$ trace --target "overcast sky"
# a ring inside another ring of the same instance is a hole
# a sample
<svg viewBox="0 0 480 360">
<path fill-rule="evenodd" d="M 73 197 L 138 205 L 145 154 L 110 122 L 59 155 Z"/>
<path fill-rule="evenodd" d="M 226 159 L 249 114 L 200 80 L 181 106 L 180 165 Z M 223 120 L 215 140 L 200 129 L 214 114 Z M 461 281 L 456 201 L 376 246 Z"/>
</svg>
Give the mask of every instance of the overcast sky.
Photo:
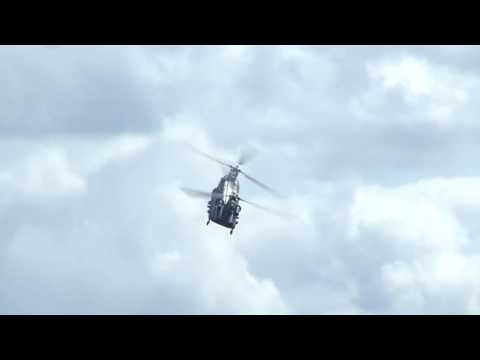
<svg viewBox="0 0 480 360">
<path fill-rule="evenodd" d="M 480 151 L 480 48 L 471 46 L 76 46 L 0 46 L 0 312 L 4 314 L 480 314 L 480 177 L 477 155 Z M 284 199 L 276 199 L 242 178 L 241 197 L 297 214 L 297 220 L 288 221 L 244 204 L 235 233 L 212 223 L 207 227 L 206 201 L 187 197 L 178 190 L 182 185 L 210 192 L 224 173 L 220 166 L 185 150 L 184 142 L 229 161 L 235 161 L 243 149 L 254 147 L 261 152 L 244 170 L 283 193 Z"/>
</svg>

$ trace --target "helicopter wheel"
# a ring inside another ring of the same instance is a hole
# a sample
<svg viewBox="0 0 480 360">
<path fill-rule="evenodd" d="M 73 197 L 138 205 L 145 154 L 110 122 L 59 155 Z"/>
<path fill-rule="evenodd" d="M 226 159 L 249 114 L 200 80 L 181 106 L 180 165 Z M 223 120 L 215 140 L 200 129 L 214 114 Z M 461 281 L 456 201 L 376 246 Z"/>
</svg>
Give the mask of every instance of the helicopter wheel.
<svg viewBox="0 0 480 360">
<path fill-rule="evenodd" d="M 210 219 L 209 219 L 206 224 L 208 226 L 210 222 Z"/>
<path fill-rule="evenodd" d="M 233 232 L 233 229 L 231 229 L 230 234 L 231 236 Z"/>
</svg>

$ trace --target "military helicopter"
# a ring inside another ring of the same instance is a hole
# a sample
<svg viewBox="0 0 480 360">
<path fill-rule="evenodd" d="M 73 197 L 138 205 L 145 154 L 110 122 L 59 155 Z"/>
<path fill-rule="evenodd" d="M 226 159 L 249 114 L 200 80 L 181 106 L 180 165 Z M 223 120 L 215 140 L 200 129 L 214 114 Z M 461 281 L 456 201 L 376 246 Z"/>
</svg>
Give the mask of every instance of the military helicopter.
<svg viewBox="0 0 480 360">
<path fill-rule="evenodd" d="M 239 196 L 239 181 L 238 177 L 240 173 L 246 178 L 277 197 L 281 197 L 277 192 L 244 172 L 240 167 L 253 158 L 258 153 L 255 151 L 244 152 L 240 157 L 236 165 L 230 164 L 222 160 L 216 158 L 190 146 L 191 150 L 230 169 L 229 172 L 221 178 L 216 188 L 213 189 L 211 193 L 187 188 L 180 188 L 183 192 L 190 196 L 200 198 L 209 198 L 208 207 L 208 216 L 207 227 L 210 221 L 230 229 L 230 235 L 238 223 L 239 214 L 242 209 L 238 202 L 243 202 L 255 207 L 279 216 L 288 216 L 287 214 L 262 206 L 246 200 Z"/>
</svg>

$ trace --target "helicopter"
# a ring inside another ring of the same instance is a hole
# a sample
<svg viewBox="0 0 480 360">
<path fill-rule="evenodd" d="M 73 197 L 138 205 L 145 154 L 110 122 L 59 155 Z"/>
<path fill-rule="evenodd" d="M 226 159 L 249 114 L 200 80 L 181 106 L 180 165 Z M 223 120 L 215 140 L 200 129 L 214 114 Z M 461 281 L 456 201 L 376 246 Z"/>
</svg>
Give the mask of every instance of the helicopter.
<svg viewBox="0 0 480 360">
<path fill-rule="evenodd" d="M 192 197 L 210 199 L 208 203 L 208 220 L 206 224 L 208 226 L 211 221 L 217 224 L 230 229 L 230 236 L 238 223 L 239 215 L 242 209 L 240 202 L 248 204 L 252 206 L 280 216 L 287 216 L 280 212 L 243 199 L 239 195 L 240 188 L 239 179 L 240 174 L 261 188 L 278 197 L 281 195 L 268 186 L 245 173 L 240 167 L 252 159 L 258 153 L 255 151 L 243 152 L 235 165 L 233 165 L 189 146 L 191 150 L 230 169 L 229 172 L 221 178 L 218 184 L 210 193 L 205 191 L 200 191 L 182 187 L 181 190 L 186 194 Z"/>
</svg>

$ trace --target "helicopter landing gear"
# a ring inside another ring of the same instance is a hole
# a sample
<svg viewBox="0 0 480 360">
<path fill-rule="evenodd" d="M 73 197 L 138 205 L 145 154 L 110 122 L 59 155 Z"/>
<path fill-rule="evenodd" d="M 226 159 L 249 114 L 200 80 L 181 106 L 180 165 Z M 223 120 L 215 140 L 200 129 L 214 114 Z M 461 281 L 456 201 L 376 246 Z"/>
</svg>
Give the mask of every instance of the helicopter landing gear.
<svg viewBox="0 0 480 360">
<path fill-rule="evenodd" d="M 209 218 L 206 224 L 208 226 L 210 222 L 210 220 Z"/>
<path fill-rule="evenodd" d="M 232 235 L 234 229 L 232 228 L 230 232 L 230 235 Z"/>
</svg>

